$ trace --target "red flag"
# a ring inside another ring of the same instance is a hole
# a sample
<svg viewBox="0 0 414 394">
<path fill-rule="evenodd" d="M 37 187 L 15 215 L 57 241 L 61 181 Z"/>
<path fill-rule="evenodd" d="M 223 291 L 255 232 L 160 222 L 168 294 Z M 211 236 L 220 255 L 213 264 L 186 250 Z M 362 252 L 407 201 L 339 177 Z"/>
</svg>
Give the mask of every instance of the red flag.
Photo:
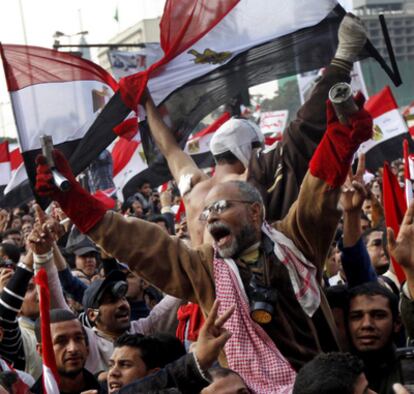
<svg viewBox="0 0 414 394">
<path fill-rule="evenodd" d="M 53 347 L 50 328 L 50 294 L 48 284 L 48 279 L 47 274 L 44 268 L 41 268 L 34 279 L 35 283 L 39 286 L 39 302 L 41 326 L 42 349 L 43 375 L 43 384 L 44 392 L 48 394 L 54 394 L 59 393 L 58 383 L 59 379 Z"/>
<path fill-rule="evenodd" d="M 407 208 L 404 192 L 400 186 L 398 180 L 391 170 L 387 162 L 384 163 L 383 182 L 383 200 L 386 226 L 392 228 L 396 236 L 398 235 L 399 228 Z M 399 282 L 402 283 L 405 279 L 405 275 L 401 267 L 392 257 L 391 259 L 392 263 Z"/>
<path fill-rule="evenodd" d="M 10 180 L 11 176 L 11 162 L 9 150 L 8 141 L 3 141 L 5 142 L 0 143 L 0 186 L 5 185 L 7 185 Z"/>
</svg>

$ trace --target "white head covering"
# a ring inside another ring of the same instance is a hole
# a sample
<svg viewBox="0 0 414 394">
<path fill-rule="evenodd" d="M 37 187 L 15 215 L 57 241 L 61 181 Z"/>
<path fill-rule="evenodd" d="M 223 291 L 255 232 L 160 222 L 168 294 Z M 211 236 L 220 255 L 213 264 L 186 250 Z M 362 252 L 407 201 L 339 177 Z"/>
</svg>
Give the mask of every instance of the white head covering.
<svg viewBox="0 0 414 394">
<path fill-rule="evenodd" d="M 231 118 L 216 130 L 210 142 L 210 149 L 213 155 L 218 155 L 229 151 L 235 155 L 243 164 L 247 168 L 249 163 L 252 151 L 252 143 L 257 142 L 264 143 L 264 137 L 259 127 L 254 122 L 244 119 Z"/>
</svg>

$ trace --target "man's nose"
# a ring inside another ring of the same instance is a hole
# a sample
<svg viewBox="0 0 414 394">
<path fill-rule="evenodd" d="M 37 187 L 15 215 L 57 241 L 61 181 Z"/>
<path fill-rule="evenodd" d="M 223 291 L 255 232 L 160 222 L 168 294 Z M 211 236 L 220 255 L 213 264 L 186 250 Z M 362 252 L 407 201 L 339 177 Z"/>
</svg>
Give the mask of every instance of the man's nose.
<svg viewBox="0 0 414 394">
<path fill-rule="evenodd" d="M 362 327 L 365 328 L 369 328 L 373 327 L 373 322 L 371 316 L 369 314 L 365 314 L 362 319 L 361 324 Z"/>
<path fill-rule="evenodd" d="M 70 340 L 67 345 L 67 351 L 70 352 L 77 352 L 79 346 L 77 342 L 73 340 Z"/>
<path fill-rule="evenodd" d="M 119 377 L 121 375 L 119 370 L 116 364 L 115 364 L 109 369 L 108 373 L 108 377 L 111 376 L 115 377 Z"/>
</svg>

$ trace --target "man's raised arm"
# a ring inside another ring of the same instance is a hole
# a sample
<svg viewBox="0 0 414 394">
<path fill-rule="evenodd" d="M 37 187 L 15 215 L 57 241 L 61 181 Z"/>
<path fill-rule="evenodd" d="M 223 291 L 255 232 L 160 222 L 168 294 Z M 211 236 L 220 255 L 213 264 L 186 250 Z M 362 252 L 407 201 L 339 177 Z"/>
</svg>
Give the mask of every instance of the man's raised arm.
<svg viewBox="0 0 414 394">
<path fill-rule="evenodd" d="M 158 148 L 167 161 L 170 170 L 177 184 L 179 184 L 181 177 L 185 175 L 192 175 L 191 182 L 193 186 L 207 176 L 197 167 L 197 166 L 191 157 L 181 149 L 169 127 L 166 125 L 154 103 L 149 93 L 147 93 L 143 103 L 145 109 L 150 130 L 153 137 Z"/>
</svg>

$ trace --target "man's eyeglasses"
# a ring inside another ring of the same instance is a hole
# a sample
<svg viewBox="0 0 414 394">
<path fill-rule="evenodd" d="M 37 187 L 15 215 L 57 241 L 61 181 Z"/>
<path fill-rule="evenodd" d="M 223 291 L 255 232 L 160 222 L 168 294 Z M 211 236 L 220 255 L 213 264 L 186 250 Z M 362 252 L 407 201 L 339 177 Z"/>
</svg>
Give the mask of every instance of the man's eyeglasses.
<svg viewBox="0 0 414 394">
<path fill-rule="evenodd" d="M 221 214 L 226 210 L 230 208 L 235 203 L 239 203 L 252 204 L 253 202 L 254 201 L 238 200 L 226 200 L 222 199 L 224 200 L 219 200 L 205 207 L 199 217 L 200 222 L 201 221 L 206 221 L 211 213 L 217 214 Z"/>
</svg>

